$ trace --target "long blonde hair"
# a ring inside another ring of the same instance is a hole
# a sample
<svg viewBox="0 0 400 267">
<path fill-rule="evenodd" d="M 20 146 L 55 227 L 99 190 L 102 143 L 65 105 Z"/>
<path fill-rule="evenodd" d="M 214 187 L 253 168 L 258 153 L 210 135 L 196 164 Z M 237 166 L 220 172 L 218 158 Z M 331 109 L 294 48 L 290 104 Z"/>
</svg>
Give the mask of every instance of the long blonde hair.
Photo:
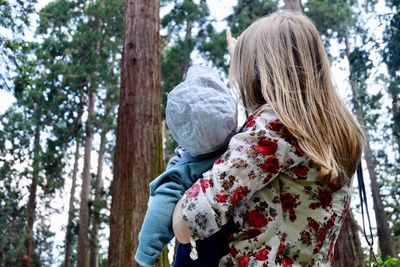
<svg viewBox="0 0 400 267">
<path fill-rule="evenodd" d="M 239 88 L 245 109 L 251 111 L 266 103 L 270 104 L 280 120 L 297 139 L 300 147 L 320 168 L 319 179 L 325 182 L 338 183 L 343 184 L 352 176 L 360 160 L 364 141 L 363 131 L 339 97 L 333 85 L 331 78 L 329 61 L 318 32 L 316 28 L 308 18 L 300 13 L 286 12 L 279 12 L 258 20 L 246 29 L 238 38 L 231 62 L 230 75 L 234 82 Z"/>
</svg>

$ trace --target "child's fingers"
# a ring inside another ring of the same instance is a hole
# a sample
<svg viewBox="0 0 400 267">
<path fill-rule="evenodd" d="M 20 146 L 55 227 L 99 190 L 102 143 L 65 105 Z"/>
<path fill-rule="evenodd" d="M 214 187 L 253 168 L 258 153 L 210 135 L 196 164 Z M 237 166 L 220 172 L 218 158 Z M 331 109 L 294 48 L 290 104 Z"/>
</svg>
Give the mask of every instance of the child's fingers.
<svg viewBox="0 0 400 267">
<path fill-rule="evenodd" d="M 232 56 L 233 52 L 235 48 L 236 42 L 237 40 L 234 38 L 233 38 L 230 30 L 228 30 L 226 31 L 226 35 L 228 50 L 231 56 Z"/>
<path fill-rule="evenodd" d="M 226 36 L 227 40 L 230 40 L 232 37 L 231 31 L 228 29 L 226 32 Z"/>
</svg>

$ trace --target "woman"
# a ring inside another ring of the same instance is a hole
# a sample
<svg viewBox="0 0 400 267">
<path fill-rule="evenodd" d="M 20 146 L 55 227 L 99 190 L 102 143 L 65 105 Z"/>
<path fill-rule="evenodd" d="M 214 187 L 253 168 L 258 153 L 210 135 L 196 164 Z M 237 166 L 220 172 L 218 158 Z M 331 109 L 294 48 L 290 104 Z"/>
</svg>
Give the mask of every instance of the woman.
<svg viewBox="0 0 400 267">
<path fill-rule="evenodd" d="M 236 232 L 230 239 L 230 252 L 220 260 L 219 266 L 329 266 L 333 258 L 334 247 L 339 231 L 350 205 L 352 176 L 360 160 L 364 139 L 362 130 L 338 96 L 332 84 L 328 59 L 317 30 L 310 20 L 302 14 L 287 12 L 279 12 L 260 19 L 247 28 L 239 37 L 233 51 L 230 70 L 231 83 L 238 88 L 246 111 L 251 113 L 242 132 L 232 137 L 227 151 L 214 163 L 213 168 L 209 171 L 187 191 L 175 209 L 173 226 L 176 237 L 181 243 L 188 243 L 190 239 L 203 239 L 215 233 L 232 218 L 236 226 Z M 231 48 L 235 45 L 235 40 L 228 37 Z"/>
</svg>

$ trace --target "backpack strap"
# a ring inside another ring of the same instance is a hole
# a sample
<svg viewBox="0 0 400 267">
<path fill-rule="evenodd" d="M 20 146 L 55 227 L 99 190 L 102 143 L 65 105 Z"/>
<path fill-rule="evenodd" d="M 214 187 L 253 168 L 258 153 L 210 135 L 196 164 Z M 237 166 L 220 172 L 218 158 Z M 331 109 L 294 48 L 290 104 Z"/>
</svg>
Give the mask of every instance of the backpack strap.
<svg viewBox="0 0 400 267">
<path fill-rule="evenodd" d="M 362 217 L 363 230 L 363 234 L 366 241 L 370 249 L 369 262 L 371 267 L 372 266 L 378 266 L 378 262 L 374 253 L 373 248 L 374 242 L 369 211 L 368 207 L 367 198 L 365 186 L 361 161 L 357 167 L 357 175 L 360 200 Z M 368 236 L 366 232 L 365 221 L 365 217 L 366 215 L 368 222 L 370 239 Z M 364 206 L 365 208 L 365 215 L 364 212 Z"/>
</svg>

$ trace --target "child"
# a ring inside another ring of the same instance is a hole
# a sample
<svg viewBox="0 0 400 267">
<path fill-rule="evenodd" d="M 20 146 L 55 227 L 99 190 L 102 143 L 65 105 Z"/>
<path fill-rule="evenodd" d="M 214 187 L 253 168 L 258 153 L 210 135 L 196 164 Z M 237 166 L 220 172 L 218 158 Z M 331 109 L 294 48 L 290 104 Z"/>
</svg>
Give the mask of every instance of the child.
<svg viewBox="0 0 400 267">
<path fill-rule="evenodd" d="M 251 113 L 242 132 L 232 137 L 227 150 L 215 163 L 211 169 L 188 190 L 177 204 L 173 217 L 173 228 L 177 239 L 183 243 L 188 243 L 190 238 L 204 239 L 216 232 L 230 220 L 234 219 L 236 230 L 231 239 L 229 253 L 220 260 L 219 266 L 286 266 L 330 266 L 337 237 L 350 203 L 352 189 L 351 180 L 361 156 L 364 140 L 362 130 L 338 96 L 332 84 L 328 59 L 317 30 L 308 18 L 299 13 L 279 12 L 257 20 L 242 33 L 237 40 L 231 60 L 230 75 L 240 91 L 244 107 Z M 201 188 L 201 184 L 210 184 L 205 188 Z M 235 42 L 227 38 L 230 44 Z"/>
<path fill-rule="evenodd" d="M 172 214 L 177 201 L 182 197 L 184 192 L 212 166 L 216 158 L 224 152 L 231 137 L 237 132 L 237 115 L 236 102 L 220 79 L 217 72 L 207 67 L 193 66 L 188 71 L 185 81 L 178 85 L 168 96 L 166 111 L 166 122 L 173 137 L 182 148 L 177 150 L 177 155 L 171 159 L 165 172 L 155 179 L 150 185 L 150 193 L 152 199 L 149 205 L 139 237 L 139 246 L 134 259 L 143 266 L 153 266 L 164 247 L 173 237 L 172 226 Z M 199 243 L 197 246 L 199 254 L 196 260 L 196 250 L 192 250 L 192 260 L 189 259 L 190 246 L 182 245 L 178 251 L 176 266 L 216 266 L 220 258 L 227 253 L 227 239 L 229 235 L 229 230 L 225 229 L 209 239 Z M 203 251 L 202 247 L 208 247 L 213 246 L 213 251 Z"/>
</svg>

